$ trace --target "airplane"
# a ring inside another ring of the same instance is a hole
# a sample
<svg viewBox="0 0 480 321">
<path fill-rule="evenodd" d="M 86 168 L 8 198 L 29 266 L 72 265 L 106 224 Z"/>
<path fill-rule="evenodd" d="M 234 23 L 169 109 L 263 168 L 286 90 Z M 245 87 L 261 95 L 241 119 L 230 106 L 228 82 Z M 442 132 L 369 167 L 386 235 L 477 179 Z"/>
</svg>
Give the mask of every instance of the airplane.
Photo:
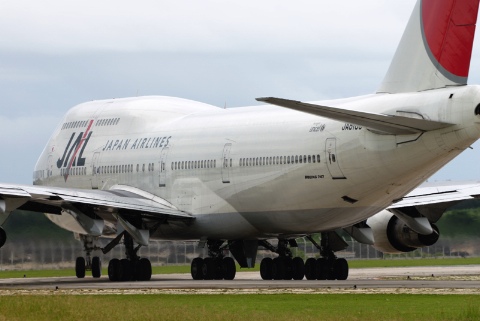
<svg viewBox="0 0 480 321">
<path fill-rule="evenodd" d="M 84 246 L 86 256 L 77 258 L 75 266 L 76 276 L 82 279 L 89 270 L 94 278 L 101 277 L 101 259 L 91 253 L 100 250 L 105 254 L 121 243 L 125 246 L 125 257 L 109 260 L 108 276 L 111 281 L 151 280 L 151 261 L 138 255 L 138 249 L 153 240 L 198 241 L 200 246 L 208 248 L 208 255 L 191 260 L 192 279 L 235 279 L 236 263 L 243 268 L 254 268 L 259 247 L 279 255 L 273 259 L 265 257 L 260 263 L 261 279 L 344 280 L 348 278 L 348 262 L 334 254 L 347 246 L 337 232 L 341 228 L 359 242 L 373 245 L 381 251 L 393 253 L 407 252 L 436 242 L 440 234 L 435 224 L 447 207 L 458 201 L 479 196 L 478 183 L 455 186 L 417 187 L 480 137 L 480 87 L 467 85 L 479 0 L 418 0 L 386 75 L 375 93 L 346 99 L 306 102 L 274 97 L 256 98 L 265 105 L 225 109 L 199 102 L 172 97 L 154 96 L 100 100 L 79 104 L 68 111 L 48 141 L 35 166 L 32 185 L 0 184 L 0 227 L 16 209 L 44 213 L 55 224 L 78 235 Z M 319 250 L 319 259 L 293 257 L 291 248 L 297 246 L 297 238 L 306 238 Z M 110 238 L 109 243 L 100 249 L 98 237 Z M 0 228 L 0 246 L 6 243 L 6 232 Z M 321 235 L 320 243 L 311 236 L 317 233 Z"/>
</svg>

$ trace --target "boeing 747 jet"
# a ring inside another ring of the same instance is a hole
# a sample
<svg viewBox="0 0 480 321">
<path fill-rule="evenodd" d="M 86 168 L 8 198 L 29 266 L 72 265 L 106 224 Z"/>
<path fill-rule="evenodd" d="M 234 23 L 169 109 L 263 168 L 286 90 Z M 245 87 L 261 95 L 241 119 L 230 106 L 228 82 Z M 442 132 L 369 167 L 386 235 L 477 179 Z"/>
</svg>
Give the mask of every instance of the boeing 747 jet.
<svg viewBox="0 0 480 321">
<path fill-rule="evenodd" d="M 18 209 L 43 213 L 58 226 L 78 234 L 85 247 L 85 255 L 76 259 L 76 276 L 82 279 L 89 270 L 94 277 L 101 277 L 101 259 L 96 253 L 106 253 L 121 243 L 125 248 L 125 257 L 111 259 L 108 265 L 108 276 L 111 281 L 150 280 L 152 271 L 150 260 L 138 255 L 138 249 L 153 240 L 170 240 L 195 241 L 208 249 L 208 256 L 195 258 L 191 263 L 192 279 L 234 279 L 237 264 L 248 269 L 259 263 L 262 279 L 348 279 L 348 262 L 334 254 L 347 246 L 337 232 L 341 228 L 355 239 L 389 253 L 407 252 L 436 242 L 440 233 L 435 224 L 449 205 L 480 194 L 478 185 L 417 187 L 480 137 L 480 87 L 467 85 L 479 0 L 418 0 L 386 75 L 375 93 L 346 99 L 306 102 L 278 97 L 257 98 L 260 105 L 227 109 L 179 98 L 155 96 L 102 100 L 80 104 L 68 110 L 48 141 L 35 166 L 32 185 L 0 184 L 0 226 Z M 311 241 L 318 249 L 319 259 L 293 257 L 291 249 L 300 237 Z M 278 257 L 255 261 L 259 247 L 274 252 Z M 109 243 L 100 249 L 97 240 L 101 237 L 109 237 Z M 6 242 L 6 233 L 0 227 L 0 247 Z M 316 242 L 312 235 L 321 234 L 321 242 Z"/>
</svg>

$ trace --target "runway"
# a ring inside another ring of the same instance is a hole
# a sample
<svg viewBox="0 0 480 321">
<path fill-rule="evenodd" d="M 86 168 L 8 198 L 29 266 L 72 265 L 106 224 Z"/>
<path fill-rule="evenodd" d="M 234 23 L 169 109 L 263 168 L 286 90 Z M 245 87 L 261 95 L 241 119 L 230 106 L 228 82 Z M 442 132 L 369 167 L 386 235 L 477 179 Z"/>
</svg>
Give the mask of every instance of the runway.
<svg viewBox="0 0 480 321">
<path fill-rule="evenodd" d="M 74 277 L 34 278 L 0 279 L 0 295 L 47 293 L 58 291 L 63 293 L 78 294 L 141 293 L 233 293 L 237 294 L 246 293 L 343 293 L 350 292 L 383 293 L 456 293 L 480 294 L 480 265 L 468 265 L 464 266 L 447 266 L 396 268 L 385 268 L 351 269 L 349 279 L 345 281 L 313 281 L 309 280 L 293 281 L 262 281 L 258 272 L 238 272 L 235 280 L 230 281 L 222 280 L 210 280 L 194 281 L 189 274 L 154 275 L 150 281 L 142 282 L 110 282 L 106 276 L 96 279 L 89 277 L 78 279 Z"/>
</svg>

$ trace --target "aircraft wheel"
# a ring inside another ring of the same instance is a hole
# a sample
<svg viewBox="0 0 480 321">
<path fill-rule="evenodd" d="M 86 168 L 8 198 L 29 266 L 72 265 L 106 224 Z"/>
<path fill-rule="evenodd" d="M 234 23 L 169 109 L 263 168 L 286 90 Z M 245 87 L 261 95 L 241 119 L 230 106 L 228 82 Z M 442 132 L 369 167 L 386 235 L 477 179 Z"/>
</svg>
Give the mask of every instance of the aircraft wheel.
<svg viewBox="0 0 480 321">
<path fill-rule="evenodd" d="M 193 279 L 195 280 L 199 280 L 203 279 L 202 269 L 203 265 L 203 259 L 199 257 L 195 258 L 194 258 L 191 263 L 191 274 Z"/>
<path fill-rule="evenodd" d="M 273 259 L 272 274 L 272 278 L 275 280 L 281 280 L 285 278 L 286 272 L 286 266 L 284 262 L 283 257 L 277 257 Z"/>
<path fill-rule="evenodd" d="M 316 279 L 321 280 L 326 280 L 328 279 L 329 269 L 328 263 L 326 259 L 324 258 L 320 258 L 316 260 L 316 267 L 315 269 Z"/>
<path fill-rule="evenodd" d="M 204 281 L 205 280 L 210 280 L 214 279 L 216 270 L 215 261 L 213 258 L 209 257 L 208 257 L 203 260 L 202 273 Z"/>
<path fill-rule="evenodd" d="M 349 272 L 349 268 L 347 260 L 343 258 L 341 258 L 334 261 L 334 268 L 335 278 L 338 280 L 346 280 L 348 277 Z"/>
<path fill-rule="evenodd" d="M 223 280 L 224 278 L 224 274 L 223 259 L 221 258 L 215 258 L 214 261 L 214 279 L 217 280 Z"/>
<path fill-rule="evenodd" d="M 85 258 L 81 257 L 77 257 L 76 260 L 75 266 L 75 270 L 77 278 L 84 278 L 85 276 L 86 267 L 85 262 Z"/>
<path fill-rule="evenodd" d="M 293 279 L 296 280 L 301 280 L 304 278 L 305 274 L 305 264 L 302 258 L 298 257 L 294 257 L 296 258 L 293 258 L 292 263 Z"/>
<path fill-rule="evenodd" d="M 132 280 L 133 276 L 133 265 L 131 261 L 127 259 L 121 259 L 120 262 L 119 277 L 120 281 L 128 281 Z"/>
<path fill-rule="evenodd" d="M 305 268 L 305 276 L 307 280 L 315 280 L 317 279 L 316 270 L 316 259 L 314 258 L 308 258 L 305 263 L 304 270 Z"/>
<path fill-rule="evenodd" d="M 108 270 L 108 276 L 110 281 L 120 281 L 120 260 L 115 258 L 109 261 Z"/>
<path fill-rule="evenodd" d="M 92 268 L 91 266 L 92 273 L 92 277 L 96 278 L 100 278 L 101 276 L 101 261 L 99 257 L 96 256 L 92 258 Z"/>
<path fill-rule="evenodd" d="M 234 259 L 230 257 L 224 257 L 221 262 L 223 273 L 223 278 L 226 280 L 232 280 L 235 278 L 236 272 L 236 267 Z"/>
<path fill-rule="evenodd" d="M 284 281 L 285 280 L 292 280 L 293 276 L 293 265 L 292 263 L 293 261 L 291 257 L 284 257 L 283 259 L 283 263 L 285 267 Z"/>
<path fill-rule="evenodd" d="M 260 274 L 262 279 L 265 280 L 272 280 L 273 277 L 272 276 L 273 260 L 270 258 L 263 258 L 260 265 Z"/>
<path fill-rule="evenodd" d="M 148 281 L 151 279 L 152 273 L 152 268 L 150 260 L 146 258 L 142 258 L 141 260 L 140 258 L 140 266 L 142 270 L 143 281 Z"/>
<path fill-rule="evenodd" d="M 151 263 L 149 259 L 145 258 L 141 258 L 141 259 L 135 262 L 133 276 L 134 274 L 134 279 L 140 281 L 148 281 L 151 279 L 152 271 Z"/>
</svg>

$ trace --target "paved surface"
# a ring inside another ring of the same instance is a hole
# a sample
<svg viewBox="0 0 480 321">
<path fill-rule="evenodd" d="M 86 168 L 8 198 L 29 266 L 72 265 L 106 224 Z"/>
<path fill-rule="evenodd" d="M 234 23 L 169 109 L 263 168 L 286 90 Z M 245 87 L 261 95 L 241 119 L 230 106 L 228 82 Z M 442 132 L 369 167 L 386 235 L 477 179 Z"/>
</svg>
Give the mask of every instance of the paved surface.
<svg viewBox="0 0 480 321">
<path fill-rule="evenodd" d="M 467 266 L 432 267 L 388 268 L 351 269 L 349 279 L 345 281 L 265 281 L 260 278 L 258 272 L 238 272 L 236 279 L 232 281 L 218 280 L 206 281 L 195 281 L 187 274 L 154 275 L 149 282 L 110 282 L 106 276 L 99 279 L 88 277 L 84 279 L 78 279 L 74 277 L 0 279 L 0 295 L 5 295 L 19 293 L 25 294 L 59 290 L 74 294 L 98 292 L 105 293 L 144 293 L 148 291 L 154 293 L 243 293 L 298 292 L 306 293 L 337 292 L 366 292 L 373 293 L 377 292 L 412 293 L 469 293 L 480 294 L 480 265 L 469 265 Z"/>
</svg>

